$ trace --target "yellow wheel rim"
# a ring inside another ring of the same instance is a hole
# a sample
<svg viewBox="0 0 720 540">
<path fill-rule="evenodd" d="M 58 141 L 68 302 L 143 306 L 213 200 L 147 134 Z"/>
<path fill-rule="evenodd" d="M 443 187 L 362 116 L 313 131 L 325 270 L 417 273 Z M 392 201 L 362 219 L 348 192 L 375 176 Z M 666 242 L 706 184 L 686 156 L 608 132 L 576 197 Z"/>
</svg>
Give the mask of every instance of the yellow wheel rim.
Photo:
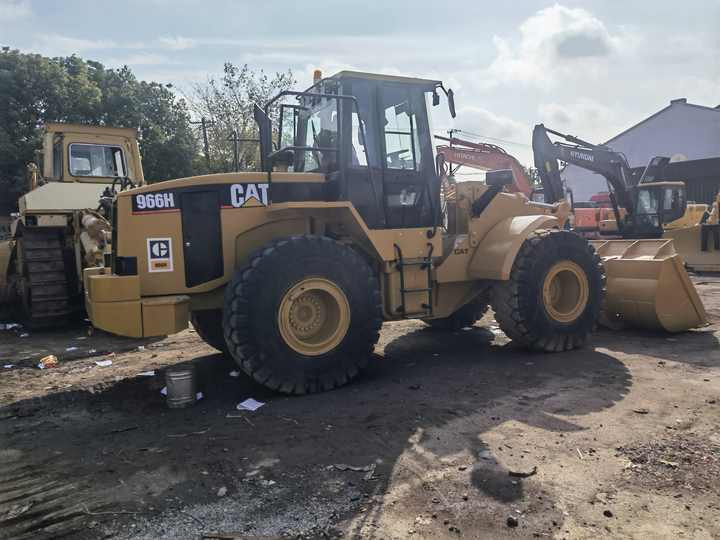
<svg viewBox="0 0 720 540">
<path fill-rule="evenodd" d="M 570 323 L 576 320 L 583 312 L 587 304 L 589 296 L 589 284 L 586 274 L 580 266 L 568 259 L 554 264 L 547 273 L 543 282 L 542 294 L 544 307 L 548 315 L 557 322 L 564 323 Z"/>
<path fill-rule="evenodd" d="M 350 326 L 350 305 L 344 293 L 334 282 L 320 278 L 308 278 L 294 285 L 282 298 L 278 314 L 278 326 L 282 337 L 287 345 L 299 353 L 308 356 L 322 355 L 332 350 L 343 340 Z"/>
</svg>

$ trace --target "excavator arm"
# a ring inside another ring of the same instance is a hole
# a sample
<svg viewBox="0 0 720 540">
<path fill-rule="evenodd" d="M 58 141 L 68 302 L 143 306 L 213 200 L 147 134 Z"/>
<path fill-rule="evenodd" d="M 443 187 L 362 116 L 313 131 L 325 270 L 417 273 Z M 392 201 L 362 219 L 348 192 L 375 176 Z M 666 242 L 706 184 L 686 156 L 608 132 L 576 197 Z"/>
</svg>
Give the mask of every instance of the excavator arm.
<svg viewBox="0 0 720 540">
<path fill-rule="evenodd" d="M 539 124 L 533 129 L 532 145 L 535 164 L 543 184 L 553 186 L 549 191 L 551 198 L 546 198 L 546 202 L 554 202 L 552 196 L 557 196 L 557 188 L 562 186 L 558 164 L 558 160 L 595 172 L 605 177 L 611 189 L 610 197 L 615 215 L 619 215 L 618 207 L 623 207 L 630 216 L 634 210 L 634 205 L 629 187 L 632 170 L 623 154 L 616 152 L 605 146 L 593 144 L 576 137 L 568 135 L 546 128 L 543 124 Z M 551 133 L 569 142 L 552 142 L 547 133 Z"/>
<path fill-rule="evenodd" d="M 437 147 L 437 153 L 441 160 L 445 175 L 453 175 L 460 165 L 486 171 L 502 169 L 510 169 L 513 174 L 513 184 L 508 187 L 509 191 L 522 193 L 530 198 L 533 191 L 533 183 L 522 166 L 515 157 L 509 154 L 502 148 L 493 144 L 472 142 L 454 137 L 449 137 L 436 136 L 437 139 L 447 142 L 447 145 L 441 145 Z"/>
</svg>

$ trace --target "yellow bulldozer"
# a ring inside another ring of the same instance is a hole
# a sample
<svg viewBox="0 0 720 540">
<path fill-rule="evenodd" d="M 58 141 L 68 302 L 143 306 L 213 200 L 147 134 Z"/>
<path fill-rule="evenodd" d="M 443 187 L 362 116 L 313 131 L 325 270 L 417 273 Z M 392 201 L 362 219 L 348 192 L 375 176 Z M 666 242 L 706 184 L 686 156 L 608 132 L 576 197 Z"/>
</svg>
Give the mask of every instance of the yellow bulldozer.
<svg viewBox="0 0 720 540">
<path fill-rule="evenodd" d="M 12 216 L 8 237 L 0 242 L 0 301 L 7 316 L 30 327 L 46 327 L 64 323 L 83 311 L 82 270 L 87 267 L 104 266 L 104 252 L 110 230 L 108 210 L 114 191 L 145 184 L 135 129 L 56 123 L 49 123 L 44 126 L 40 165 L 28 164 L 28 192 L 18 200 L 19 212 Z"/>
<path fill-rule="evenodd" d="M 443 203 L 429 120 L 430 104 L 438 106 L 443 92 L 454 117 L 454 94 L 439 81 L 344 71 L 326 79 L 319 77 L 307 91 L 284 91 L 254 113 L 259 130 L 261 171 L 190 177 L 118 192 L 113 203 L 113 241 L 110 267 L 84 270 L 86 308 L 95 327 L 126 336 L 160 336 L 185 330 L 189 320 L 206 343 L 232 356 L 242 369 L 260 383 L 279 392 L 299 394 L 331 389 L 350 381 L 365 367 L 384 320 L 419 319 L 439 328 L 459 328 L 473 324 L 491 305 L 501 329 L 516 343 L 537 351 L 565 351 L 584 345 L 593 331 L 604 305 L 606 277 L 600 257 L 585 239 L 560 227 L 550 205 L 532 205 L 526 197 L 503 190 L 514 181 L 511 170 L 488 171 L 485 182 L 458 183 L 454 200 Z M 615 274 L 627 271 L 627 278 L 652 279 L 637 270 L 648 266 L 626 249 L 610 267 Z M 655 299 L 636 295 L 620 308 L 632 311 L 655 307 Z M 703 323 L 697 317 L 683 321 L 686 328 Z"/>
</svg>

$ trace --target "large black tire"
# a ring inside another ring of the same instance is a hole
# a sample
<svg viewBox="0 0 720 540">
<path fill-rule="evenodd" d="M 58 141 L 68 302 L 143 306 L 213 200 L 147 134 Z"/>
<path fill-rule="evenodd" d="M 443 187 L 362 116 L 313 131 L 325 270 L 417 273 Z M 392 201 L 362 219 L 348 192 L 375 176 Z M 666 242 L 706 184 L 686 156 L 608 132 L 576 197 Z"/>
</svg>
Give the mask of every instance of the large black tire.
<svg viewBox="0 0 720 540">
<path fill-rule="evenodd" d="M 200 338 L 212 347 L 224 353 L 228 353 L 223 333 L 223 318 L 221 309 L 194 311 L 191 315 L 191 322 Z"/>
<path fill-rule="evenodd" d="M 551 352 L 569 350 L 584 345 L 595 328 L 598 320 L 605 291 L 605 275 L 601 260 L 587 241 L 574 233 L 566 231 L 538 231 L 524 242 L 514 262 L 509 281 L 496 283 L 492 291 L 492 305 L 497 322 L 505 334 L 514 341 L 534 350 Z"/>
<path fill-rule="evenodd" d="M 302 394 L 328 390 L 341 386 L 357 376 L 368 363 L 382 323 L 382 310 L 378 279 L 364 258 L 351 248 L 327 237 L 306 235 L 286 238 L 274 242 L 251 256 L 248 266 L 238 271 L 226 288 L 223 325 L 228 351 L 243 371 L 265 386 L 277 391 L 290 394 Z M 287 324 L 281 327 L 283 308 L 288 300 L 292 302 L 304 295 L 294 296 L 292 291 L 309 280 L 323 281 L 344 295 L 347 329 L 344 334 L 337 334 L 340 341 L 329 350 L 315 354 L 302 354 L 283 336 L 287 334 Z"/>
<path fill-rule="evenodd" d="M 485 294 L 481 294 L 448 317 L 433 319 L 428 319 L 424 321 L 434 329 L 442 331 L 456 331 L 471 326 L 476 322 L 482 318 L 489 308 L 488 299 Z"/>
</svg>

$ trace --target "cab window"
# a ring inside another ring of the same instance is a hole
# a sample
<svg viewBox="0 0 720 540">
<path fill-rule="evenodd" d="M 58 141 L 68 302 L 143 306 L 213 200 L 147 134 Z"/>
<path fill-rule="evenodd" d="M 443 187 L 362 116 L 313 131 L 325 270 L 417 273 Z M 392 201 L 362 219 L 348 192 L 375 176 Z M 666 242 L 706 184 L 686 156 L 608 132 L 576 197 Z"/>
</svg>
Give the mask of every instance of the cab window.
<svg viewBox="0 0 720 540">
<path fill-rule="evenodd" d="M 418 164 L 421 160 L 419 139 L 417 129 L 417 119 L 412 107 L 409 93 L 403 89 L 388 89 L 383 96 L 383 113 L 385 149 L 385 166 L 389 169 L 418 170 Z"/>
<path fill-rule="evenodd" d="M 121 177 L 126 176 L 124 158 L 122 150 L 119 146 L 103 145 L 81 144 L 71 144 L 69 150 L 69 167 L 71 175 L 76 176 L 99 177 Z"/>
</svg>

